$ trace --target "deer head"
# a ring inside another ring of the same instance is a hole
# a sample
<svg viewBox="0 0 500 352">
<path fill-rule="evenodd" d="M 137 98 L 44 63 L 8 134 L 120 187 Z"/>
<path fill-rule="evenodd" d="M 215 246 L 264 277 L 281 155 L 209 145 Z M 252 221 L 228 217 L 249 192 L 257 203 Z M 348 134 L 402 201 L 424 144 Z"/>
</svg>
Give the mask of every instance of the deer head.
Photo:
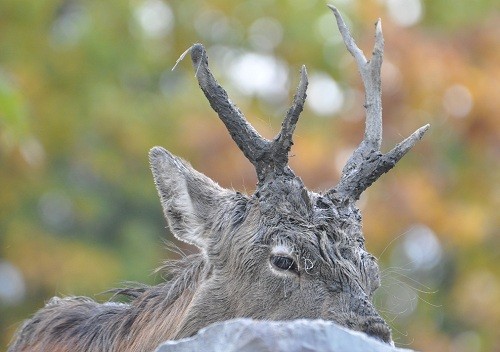
<svg viewBox="0 0 500 352">
<path fill-rule="evenodd" d="M 192 168 L 188 163 L 159 147 L 153 148 L 150 153 L 150 163 L 165 215 L 173 234 L 180 240 L 199 247 L 206 259 L 206 278 L 197 288 L 178 329 L 176 337 L 190 336 L 209 323 L 236 317 L 250 317 L 260 319 L 285 320 L 297 318 L 321 318 L 334 321 L 349 328 L 365 332 L 387 342 L 391 341 L 390 329 L 372 305 L 372 295 L 380 284 L 378 267 L 375 258 L 365 250 L 360 214 L 355 204 L 362 192 L 397 163 L 424 134 L 429 125 L 419 129 L 386 154 L 380 152 L 382 136 L 381 91 L 380 73 L 384 44 L 380 20 L 376 24 L 373 57 L 367 60 L 352 38 L 338 11 L 331 6 L 345 44 L 355 59 L 365 87 L 366 124 L 364 138 L 345 165 L 339 183 L 327 192 L 317 193 L 308 190 L 288 165 L 288 153 L 293 143 L 292 136 L 306 98 L 307 74 L 305 66 L 300 70 L 300 81 L 293 102 L 284 119 L 281 130 L 272 141 L 265 139 L 249 124 L 239 109 L 230 101 L 226 92 L 216 81 L 209 69 L 207 53 L 201 44 L 195 44 L 189 50 L 199 84 L 210 104 L 227 128 L 231 136 L 246 157 L 255 167 L 258 183 L 255 193 L 249 196 L 222 188 L 210 179 Z"/>
</svg>

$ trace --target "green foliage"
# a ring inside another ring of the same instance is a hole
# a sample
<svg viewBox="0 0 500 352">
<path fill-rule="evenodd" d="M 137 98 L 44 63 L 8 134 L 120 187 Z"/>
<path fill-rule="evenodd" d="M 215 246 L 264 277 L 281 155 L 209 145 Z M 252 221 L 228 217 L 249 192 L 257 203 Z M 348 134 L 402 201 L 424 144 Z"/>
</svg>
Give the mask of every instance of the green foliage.
<svg viewBox="0 0 500 352">
<path fill-rule="evenodd" d="M 311 189 L 324 189 L 334 184 L 345 155 L 362 136 L 363 98 L 355 66 L 340 40 L 333 17 L 322 1 L 276 0 L 256 1 L 72 0 L 26 1 L 2 0 L 0 7 L 0 345 L 6 345 L 19 321 L 29 316 L 53 295 L 79 294 L 93 296 L 124 281 L 156 282 L 152 269 L 170 256 L 162 242 L 170 239 L 148 168 L 147 150 L 158 144 L 191 161 L 195 167 L 227 187 L 251 191 L 255 183 L 254 171 L 232 142 L 198 88 L 188 58 L 171 71 L 179 55 L 195 41 L 206 45 L 215 74 L 255 127 L 267 137 L 277 132 L 298 80 L 299 66 L 306 64 L 311 77 L 310 98 L 297 129 L 291 165 Z M 498 141 L 500 130 L 498 91 L 500 50 L 495 2 L 490 0 L 456 3 L 414 0 L 422 11 L 421 18 L 406 26 L 390 10 L 398 0 L 379 1 L 337 1 L 361 46 L 369 54 L 375 18 L 382 17 L 386 44 L 384 73 L 384 149 L 389 147 L 422 124 L 431 123 L 431 131 L 397 168 L 374 185 L 360 202 L 364 212 L 367 245 L 386 268 L 376 302 L 393 327 L 397 344 L 423 350 L 487 351 L 500 348 L 496 328 L 500 323 L 500 271 L 497 263 L 499 246 Z M 337 95 L 313 89 L 313 77 L 338 89 Z M 341 105 L 327 105 L 337 98 Z"/>
</svg>

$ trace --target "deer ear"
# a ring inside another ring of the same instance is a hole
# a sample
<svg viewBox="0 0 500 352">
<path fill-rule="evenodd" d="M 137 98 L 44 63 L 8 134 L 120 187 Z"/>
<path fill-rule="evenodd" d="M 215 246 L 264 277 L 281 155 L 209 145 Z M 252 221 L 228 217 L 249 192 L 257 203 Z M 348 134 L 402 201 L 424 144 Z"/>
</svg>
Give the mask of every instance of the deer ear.
<svg viewBox="0 0 500 352">
<path fill-rule="evenodd" d="M 176 238 L 187 243 L 193 244 L 200 248 L 206 248 L 209 230 L 212 226 L 214 220 L 217 216 L 216 212 L 224 211 L 225 207 L 229 204 L 234 192 L 222 188 L 206 176 L 193 169 L 189 163 L 173 155 L 163 148 L 155 147 L 150 150 L 149 156 L 151 168 L 164 213 L 172 232 Z"/>
</svg>

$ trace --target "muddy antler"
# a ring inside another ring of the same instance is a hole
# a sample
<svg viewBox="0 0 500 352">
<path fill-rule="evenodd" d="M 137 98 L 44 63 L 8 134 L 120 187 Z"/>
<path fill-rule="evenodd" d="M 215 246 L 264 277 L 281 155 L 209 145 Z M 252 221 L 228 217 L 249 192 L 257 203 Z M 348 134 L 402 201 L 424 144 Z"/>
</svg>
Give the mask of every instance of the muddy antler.
<svg viewBox="0 0 500 352">
<path fill-rule="evenodd" d="M 288 168 L 288 153 L 293 143 L 292 136 L 306 97 L 307 79 L 306 67 L 302 66 L 300 82 L 292 105 L 285 117 L 281 130 L 272 141 L 266 139 L 259 134 L 248 122 L 241 111 L 230 101 L 226 92 L 217 82 L 208 68 L 208 57 L 202 44 L 194 44 L 190 49 L 191 57 L 199 84 L 212 107 L 226 126 L 231 136 L 246 157 L 255 167 L 260 185 L 269 176 L 273 177 L 277 175 L 284 174 L 293 176 L 293 172 Z"/>
<path fill-rule="evenodd" d="M 366 117 L 364 138 L 343 168 L 341 178 L 337 186 L 326 193 L 333 200 L 351 203 L 359 199 L 361 193 L 365 190 L 383 174 L 390 170 L 422 137 L 430 125 L 423 126 L 397 145 L 389 153 L 381 154 L 380 149 L 382 138 L 381 70 L 383 56 L 384 42 L 380 18 L 375 24 L 375 41 L 372 59 L 367 61 L 362 51 L 357 46 L 339 12 L 334 6 L 328 5 L 334 14 L 345 45 L 356 61 L 365 89 L 365 105 Z"/>
<path fill-rule="evenodd" d="M 356 61 L 365 89 L 365 100 L 366 120 L 364 138 L 344 167 L 339 184 L 325 194 L 336 203 L 340 202 L 354 203 L 366 189 L 384 173 L 390 170 L 422 137 L 429 127 L 427 124 L 416 131 L 386 154 L 380 152 L 382 136 L 381 71 L 384 43 L 380 19 L 376 24 L 374 50 L 371 60 L 367 60 L 354 41 L 338 10 L 334 6 L 328 5 L 334 14 L 345 45 Z M 230 101 L 226 92 L 216 81 L 208 67 L 208 57 L 202 44 L 195 44 L 189 49 L 199 84 L 210 104 L 224 123 L 233 139 L 246 157 L 255 166 L 260 186 L 270 176 L 284 175 L 295 176 L 288 166 L 288 153 L 292 145 L 292 135 L 306 99 L 307 77 L 305 66 L 302 67 L 300 82 L 291 107 L 288 111 L 280 131 L 272 141 L 263 138 L 248 122 L 240 110 Z"/>
</svg>

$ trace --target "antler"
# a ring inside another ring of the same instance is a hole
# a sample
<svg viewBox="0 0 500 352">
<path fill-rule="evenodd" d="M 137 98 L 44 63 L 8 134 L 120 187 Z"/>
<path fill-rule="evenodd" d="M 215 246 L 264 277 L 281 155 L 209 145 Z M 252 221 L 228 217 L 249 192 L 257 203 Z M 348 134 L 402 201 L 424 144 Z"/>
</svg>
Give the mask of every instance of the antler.
<svg viewBox="0 0 500 352">
<path fill-rule="evenodd" d="M 217 113 L 225 125 L 233 139 L 245 156 L 256 168 L 259 184 L 263 183 L 268 176 L 272 177 L 282 174 L 295 176 L 288 166 L 288 152 L 293 144 L 292 137 L 299 116 L 303 109 L 308 81 L 306 68 L 302 65 L 300 82 L 291 107 L 288 111 L 282 125 L 281 130 L 272 141 L 267 140 L 258 133 L 248 122 L 241 111 L 230 101 L 226 92 L 217 82 L 210 71 L 208 65 L 208 58 L 204 47 L 200 44 L 195 44 L 190 48 L 191 58 L 196 72 L 195 74 L 200 86 L 211 106 Z"/>
<path fill-rule="evenodd" d="M 364 138 L 345 165 L 338 185 L 325 194 L 336 203 L 341 202 L 354 203 L 366 189 L 384 173 L 390 170 L 423 136 L 430 125 L 423 126 L 397 145 L 389 153 L 381 154 L 380 149 L 382 138 L 381 69 L 384 44 L 380 19 L 376 23 L 374 50 L 371 60 L 367 60 L 362 52 L 357 46 L 339 12 L 334 6 L 328 5 L 334 14 L 345 45 L 356 61 L 365 89 L 365 103 L 366 117 Z M 208 57 L 202 44 L 194 44 L 189 50 L 199 84 L 211 106 L 217 113 L 225 125 L 233 139 L 249 161 L 253 164 L 256 170 L 260 186 L 264 184 L 266 179 L 280 175 L 295 176 L 288 166 L 288 152 L 293 144 L 292 137 L 299 116 L 303 109 L 308 81 L 305 66 L 302 67 L 299 85 L 291 107 L 286 114 L 281 130 L 272 141 L 265 139 L 250 125 L 240 110 L 230 101 L 226 92 L 216 81 L 208 67 Z"/>
<path fill-rule="evenodd" d="M 337 186 L 327 192 L 327 196 L 333 200 L 352 203 L 359 199 L 360 195 L 364 191 L 384 173 L 388 172 L 423 136 L 429 127 L 428 124 L 420 128 L 386 154 L 381 154 L 380 149 L 382 138 L 381 70 L 383 56 L 384 42 L 380 18 L 375 24 L 375 41 L 372 59 L 367 61 L 362 51 L 357 46 L 339 12 L 334 6 L 328 5 L 335 15 L 338 27 L 347 48 L 356 61 L 365 89 L 365 106 L 366 117 L 364 138 L 347 162 L 342 171 L 341 178 Z"/>
</svg>

